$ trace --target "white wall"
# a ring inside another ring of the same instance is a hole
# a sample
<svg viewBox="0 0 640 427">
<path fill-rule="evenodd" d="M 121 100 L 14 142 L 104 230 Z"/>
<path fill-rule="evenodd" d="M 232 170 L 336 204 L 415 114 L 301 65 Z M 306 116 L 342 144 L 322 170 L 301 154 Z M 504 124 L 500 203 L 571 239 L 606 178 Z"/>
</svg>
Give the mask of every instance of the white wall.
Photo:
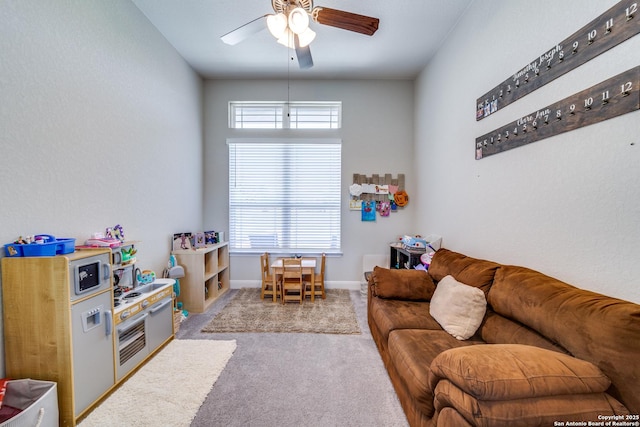
<svg viewBox="0 0 640 427">
<path fill-rule="evenodd" d="M 439 52 L 422 73 L 416 84 L 416 162 L 427 167 L 416 168 L 420 193 L 417 202 L 420 211 L 429 213 L 417 217 L 417 231 L 441 233 L 444 246 L 477 257 L 530 267 L 580 287 L 640 303 L 640 264 L 637 259 L 640 237 L 640 112 L 635 112 L 476 161 L 474 155 L 475 138 L 638 65 L 640 37 L 636 36 L 481 121 L 475 122 L 476 99 L 618 2 L 612 0 L 515 2 L 506 0 L 493 0 L 489 8 L 483 0 L 474 2 Z"/>
<path fill-rule="evenodd" d="M 0 3 L 0 243 L 11 242 L 20 235 L 47 233 L 62 237 L 74 237 L 80 244 L 93 233 L 121 223 L 128 239 L 140 240 L 139 266 L 160 272 L 166 265 L 170 250 L 170 236 L 177 231 L 199 229 L 202 225 L 202 81 L 130 1 L 67 1 L 9 0 Z"/>
<path fill-rule="evenodd" d="M 411 197 L 415 192 L 413 162 L 413 81 L 345 81 L 328 80 L 324 81 L 292 81 L 290 87 L 290 101 L 343 101 L 343 129 L 329 133 L 302 131 L 276 131 L 274 136 L 322 137 L 326 136 L 343 138 L 342 167 L 343 206 L 342 239 L 343 257 L 328 257 L 326 269 L 328 287 L 358 287 L 362 279 L 362 255 L 367 254 L 387 254 L 389 250 L 387 244 L 401 234 L 413 233 L 412 223 L 416 212 L 416 205 L 411 202 L 402 212 L 392 213 L 388 218 L 377 218 L 376 222 L 361 222 L 361 213 L 348 210 L 349 188 L 354 172 L 366 175 L 392 173 L 395 177 L 399 172 L 406 175 L 408 193 Z M 228 101 L 244 101 L 287 100 L 287 81 L 249 81 L 220 80 L 205 82 L 206 145 L 205 150 L 205 228 L 228 231 L 228 159 L 227 138 L 251 135 L 256 137 L 256 132 L 228 129 Z M 257 286 L 260 279 L 259 256 L 235 255 L 231 260 L 232 287 Z"/>
</svg>

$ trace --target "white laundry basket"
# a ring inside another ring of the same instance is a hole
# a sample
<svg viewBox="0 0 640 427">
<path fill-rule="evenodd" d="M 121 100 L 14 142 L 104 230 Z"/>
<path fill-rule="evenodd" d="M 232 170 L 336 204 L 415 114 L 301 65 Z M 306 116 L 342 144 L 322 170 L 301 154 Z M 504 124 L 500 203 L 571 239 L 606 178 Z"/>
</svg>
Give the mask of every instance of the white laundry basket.
<svg viewBox="0 0 640 427">
<path fill-rule="evenodd" d="M 0 424 L 0 427 L 57 427 L 59 424 L 59 417 L 57 393 L 57 384 L 54 382 L 29 379 L 23 379 L 19 380 L 13 380 L 8 382 L 4 399 L 2 404 L 23 410 L 22 412 Z"/>
</svg>

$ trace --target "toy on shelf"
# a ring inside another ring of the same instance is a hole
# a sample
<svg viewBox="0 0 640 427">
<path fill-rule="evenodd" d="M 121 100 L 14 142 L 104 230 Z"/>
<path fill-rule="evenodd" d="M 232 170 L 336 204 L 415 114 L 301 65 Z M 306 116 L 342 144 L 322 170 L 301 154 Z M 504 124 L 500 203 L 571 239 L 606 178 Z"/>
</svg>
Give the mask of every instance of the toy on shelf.
<svg viewBox="0 0 640 427">
<path fill-rule="evenodd" d="M 106 236 L 107 238 L 111 238 L 121 241 L 119 242 L 124 242 L 125 238 L 123 227 L 119 224 L 118 224 L 112 228 L 107 228 L 106 231 Z"/>
<path fill-rule="evenodd" d="M 141 285 L 152 283 L 156 278 L 156 273 L 151 270 L 146 270 L 140 271 L 140 269 L 136 269 L 135 271 L 136 275 L 136 282 L 138 286 Z"/>
<path fill-rule="evenodd" d="M 413 236 L 405 235 L 402 239 L 402 244 L 405 249 L 415 249 L 426 250 L 427 246 L 427 241 L 419 235 Z"/>
<path fill-rule="evenodd" d="M 435 253 L 435 251 L 430 251 L 432 252 L 426 252 L 420 256 L 420 258 L 421 264 L 418 265 L 422 267 L 420 269 L 428 270 L 429 267 L 432 260 L 432 258 Z M 417 265 L 414 269 L 419 269 Z"/>
<path fill-rule="evenodd" d="M 135 254 L 136 256 L 137 250 L 132 244 L 128 249 L 125 246 L 121 251 L 121 265 L 125 265 L 135 263 L 136 259 Z"/>
<path fill-rule="evenodd" d="M 184 267 L 177 265 L 177 261 L 174 255 L 170 255 L 169 261 L 166 268 L 163 273 L 164 278 L 170 278 L 175 280 L 174 285 L 174 292 L 176 301 L 180 293 L 180 284 L 179 279 L 185 277 Z M 186 309 L 182 309 L 182 302 L 177 302 L 174 308 L 174 312 L 181 311 L 181 320 L 188 316 L 188 312 Z"/>
<path fill-rule="evenodd" d="M 94 247 L 106 247 L 113 248 L 121 246 L 121 242 L 117 239 L 102 237 L 93 237 L 85 241 L 85 246 Z"/>
</svg>

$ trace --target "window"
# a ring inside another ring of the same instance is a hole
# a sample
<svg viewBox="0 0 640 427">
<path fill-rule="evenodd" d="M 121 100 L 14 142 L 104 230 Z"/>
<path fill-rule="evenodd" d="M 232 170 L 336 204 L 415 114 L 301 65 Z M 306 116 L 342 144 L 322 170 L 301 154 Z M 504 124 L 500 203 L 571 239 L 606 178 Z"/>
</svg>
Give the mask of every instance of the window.
<svg viewBox="0 0 640 427">
<path fill-rule="evenodd" d="M 229 102 L 229 127 L 239 129 L 337 129 L 341 127 L 341 102 Z"/>
<path fill-rule="evenodd" d="M 340 253 L 341 205 L 341 141 L 337 139 L 266 139 L 231 139 L 227 141 L 229 148 L 229 238 L 231 251 L 237 252 L 328 253 Z"/>
</svg>

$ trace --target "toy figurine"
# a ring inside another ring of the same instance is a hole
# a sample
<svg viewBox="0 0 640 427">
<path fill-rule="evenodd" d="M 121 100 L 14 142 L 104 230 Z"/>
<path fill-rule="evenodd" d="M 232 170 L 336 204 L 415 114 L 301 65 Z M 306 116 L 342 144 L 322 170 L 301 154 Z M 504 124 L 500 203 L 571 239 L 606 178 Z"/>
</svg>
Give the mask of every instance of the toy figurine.
<svg viewBox="0 0 640 427">
<path fill-rule="evenodd" d="M 125 238 L 123 227 L 119 224 L 117 224 L 113 229 L 112 234 L 113 232 L 113 238 L 115 238 L 121 241 L 122 242 L 124 242 Z"/>
<path fill-rule="evenodd" d="M 135 262 L 135 255 L 137 251 L 132 245 L 128 250 L 124 247 L 121 251 L 122 255 L 121 263 L 124 264 Z"/>
</svg>

